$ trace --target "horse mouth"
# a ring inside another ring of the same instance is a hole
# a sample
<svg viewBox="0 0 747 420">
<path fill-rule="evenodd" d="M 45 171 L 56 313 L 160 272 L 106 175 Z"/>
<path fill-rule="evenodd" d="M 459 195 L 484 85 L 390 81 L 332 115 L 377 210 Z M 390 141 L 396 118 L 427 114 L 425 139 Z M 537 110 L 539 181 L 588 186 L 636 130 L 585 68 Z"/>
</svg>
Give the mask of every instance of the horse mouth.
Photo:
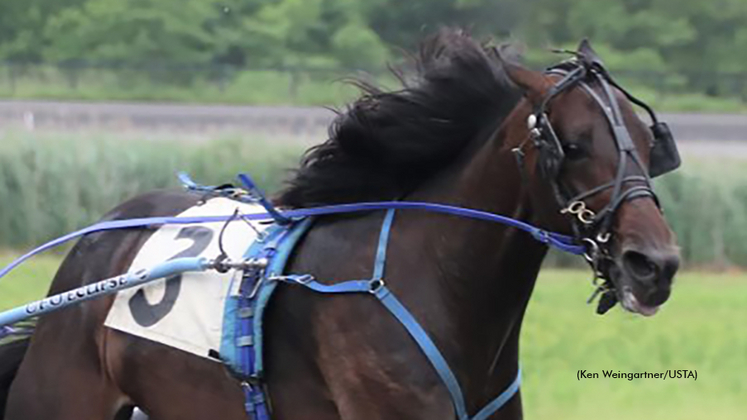
<svg viewBox="0 0 747 420">
<path fill-rule="evenodd" d="M 621 294 L 622 296 L 620 300 L 624 309 L 632 313 L 636 313 L 646 317 L 650 317 L 654 315 L 658 312 L 660 305 L 654 306 L 645 305 L 638 300 L 632 290 L 628 287 L 624 287 Z"/>
</svg>

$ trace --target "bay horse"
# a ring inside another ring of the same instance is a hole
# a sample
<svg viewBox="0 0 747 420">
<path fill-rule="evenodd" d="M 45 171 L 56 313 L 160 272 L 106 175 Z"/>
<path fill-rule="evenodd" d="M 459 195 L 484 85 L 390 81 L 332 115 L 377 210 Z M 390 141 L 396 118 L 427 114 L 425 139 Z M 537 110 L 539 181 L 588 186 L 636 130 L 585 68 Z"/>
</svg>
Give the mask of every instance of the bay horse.
<svg viewBox="0 0 747 420">
<path fill-rule="evenodd" d="M 363 85 L 364 94 L 336 118 L 327 141 L 311 149 L 275 203 L 292 208 L 376 200 L 395 200 L 443 203 L 497 213 L 570 235 L 588 243 L 595 272 L 610 283 L 602 292 L 607 306 L 619 300 L 627 310 L 650 316 L 668 299 L 679 259 L 674 237 L 663 216 L 648 177 L 661 169 L 653 159 L 658 137 L 634 113 L 632 97 L 611 81 L 588 43 L 583 43 L 573 59 L 547 73 L 528 70 L 459 30 L 444 29 L 424 41 L 417 57 L 417 78 L 394 92 Z M 398 212 L 392 228 L 386 271 L 388 286 L 412 312 L 442 352 L 463 388 L 468 413 L 474 413 L 513 381 L 518 368 L 520 326 L 548 246 L 526 233 L 503 225 L 415 210 Z M 30 342 L 3 347 L 2 370 L 17 373 L 8 391 L 4 419 L 86 420 L 127 418 L 135 405 L 157 420 L 246 419 L 239 383 L 219 364 L 103 326 L 112 297 L 87 302 L 40 318 Z M 455 419 L 455 411 L 445 387 L 410 337 L 379 303 L 366 296 L 323 296 L 301 288 L 281 287 L 270 306 L 266 318 L 267 385 L 274 420 L 336 420 Z M 319 280 L 330 283 L 369 276 L 383 212 L 320 217 L 302 240 L 289 261 L 288 272 L 313 274 Z M 86 235 L 69 253 L 54 279 L 49 293 L 57 293 L 126 271 L 139 248 L 153 231 L 146 228 Z M 106 216 L 107 220 L 174 215 L 197 203 L 202 197 L 184 192 L 161 191 L 144 194 L 119 206 Z M 490 420 L 522 418 L 521 394 L 515 394 Z"/>
</svg>

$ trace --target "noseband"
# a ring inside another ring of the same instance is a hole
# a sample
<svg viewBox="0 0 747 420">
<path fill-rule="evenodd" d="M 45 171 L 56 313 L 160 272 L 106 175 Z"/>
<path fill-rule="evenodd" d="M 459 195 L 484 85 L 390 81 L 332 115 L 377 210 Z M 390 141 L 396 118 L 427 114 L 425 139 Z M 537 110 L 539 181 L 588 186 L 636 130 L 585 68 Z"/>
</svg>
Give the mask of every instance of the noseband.
<svg viewBox="0 0 747 420">
<path fill-rule="evenodd" d="M 681 163 L 672 135 L 665 123 L 659 122 L 652 109 L 616 84 L 598 59 L 578 54 L 576 58 L 549 69 L 546 74 L 558 75 L 562 78 L 550 89 L 528 118 L 527 122 L 531 140 L 539 154 L 537 162 L 539 174 L 550 184 L 561 213 L 570 217 L 570 221 L 575 237 L 587 246 L 586 258 L 592 267 L 596 289 L 589 302 L 602 293 L 598 312 L 603 313 L 610 309 L 617 301 L 614 284 L 609 278 L 609 269 L 614 262 L 609 251 L 614 216 L 623 203 L 640 198 L 651 197 L 660 210 L 659 201 L 653 189 L 651 178 L 676 169 Z M 563 147 L 551 124 L 547 114 L 548 103 L 556 96 L 577 86 L 585 91 L 601 109 L 609 125 L 619 154 L 616 175 L 611 181 L 580 193 L 574 193 L 558 179 L 565 154 Z M 647 169 L 642 161 L 624 121 L 622 113 L 612 88 L 617 88 L 632 102 L 646 109 L 653 122 L 651 128 L 654 139 L 650 155 L 650 164 Z M 606 206 L 596 211 L 588 207 L 586 200 L 611 189 L 611 198 Z M 523 171 L 523 153 L 521 145 L 514 150 Z M 638 174 L 626 175 L 629 162 L 633 162 Z M 594 81 L 601 87 L 601 95 L 590 86 Z"/>
</svg>

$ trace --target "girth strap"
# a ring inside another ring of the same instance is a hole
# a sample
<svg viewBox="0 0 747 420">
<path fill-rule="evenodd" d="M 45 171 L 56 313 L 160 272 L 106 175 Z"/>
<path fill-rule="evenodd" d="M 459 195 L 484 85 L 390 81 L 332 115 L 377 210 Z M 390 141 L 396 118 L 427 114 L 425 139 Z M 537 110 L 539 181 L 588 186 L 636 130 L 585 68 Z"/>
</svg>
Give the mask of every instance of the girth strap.
<svg viewBox="0 0 747 420">
<path fill-rule="evenodd" d="M 373 276 L 371 280 L 356 280 L 343 282 L 330 285 L 317 282 L 311 275 L 286 275 L 268 279 L 287 283 L 301 285 L 316 292 L 324 294 L 355 293 L 369 293 L 376 297 L 384 306 L 402 325 L 417 344 L 445 385 L 452 400 L 458 420 L 485 420 L 508 402 L 519 391 L 521 374 L 519 368 L 515 380 L 499 395 L 472 417 L 467 413 L 465 401 L 459 382 L 440 351 L 427 333 L 411 313 L 386 286 L 383 275 L 386 261 L 386 250 L 394 218 L 394 209 L 389 209 L 386 214 L 380 234 L 377 250 Z"/>
</svg>

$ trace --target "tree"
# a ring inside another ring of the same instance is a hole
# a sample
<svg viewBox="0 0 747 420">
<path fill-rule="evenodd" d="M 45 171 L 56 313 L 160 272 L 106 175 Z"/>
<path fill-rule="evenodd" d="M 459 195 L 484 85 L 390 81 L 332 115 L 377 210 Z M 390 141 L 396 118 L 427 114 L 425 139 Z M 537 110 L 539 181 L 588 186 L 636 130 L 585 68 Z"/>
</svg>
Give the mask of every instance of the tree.
<svg viewBox="0 0 747 420">
<path fill-rule="evenodd" d="M 496 35 L 500 38 L 506 38 L 516 30 L 524 12 L 521 1 L 513 0 L 437 0 L 404 2 L 396 0 L 371 0 L 366 7 L 367 22 L 391 47 L 411 49 L 426 35 L 432 33 L 442 26 L 459 26 L 469 29 L 478 36 Z"/>
<path fill-rule="evenodd" d="M 200 64 L 209 63 L 216 52 L 216 43 L 206 23 L 220 14 L 210 0 L 89 0 L 81 7 L 69 7 L 50 19 L 43 34 L 49 40 L 43 56 L 52 61 L 86 60 L 142 65 L 155 63 Z"/>
<path fill-rule="evenodd" d="M 363 0 L 275 0 L 249 10 L 231 9 L 236 11 L 218 31 L 221 42 L 226 44 L 231 54 L 223 59 L 234 64 L 257 66 L 283 66 L 326 67 L 349 66 L 356 63 L 360 66 L 370 66 L 383 63 L 387 55 L 386 48 L 378 35 L 366 27 L 364 20 Z"/>
<path fill-rule="evenodd" d="M 58 0 L 54 1 L 44 0 L 2 0 L 0 7 L 0 59 L 22 62 L 36 62 L 42 60 L 42 53 L 45 43 L 43 35 L 43 30 L 51 16 L 66 8 L 80 5 L 87 0 Z"/>
</svg>

